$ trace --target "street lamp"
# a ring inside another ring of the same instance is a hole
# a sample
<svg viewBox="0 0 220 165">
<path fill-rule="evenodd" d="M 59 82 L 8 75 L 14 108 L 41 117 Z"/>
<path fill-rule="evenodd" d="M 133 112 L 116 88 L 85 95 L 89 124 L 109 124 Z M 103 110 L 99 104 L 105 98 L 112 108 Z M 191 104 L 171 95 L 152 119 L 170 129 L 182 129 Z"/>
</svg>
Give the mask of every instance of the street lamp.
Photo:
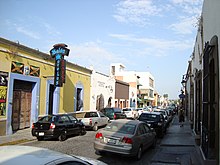
<svg viewBox="0 0 220 165">
<path fill-rule="evenodd" d="M 186 80 L 185 76 L 187 75 L 183 75 L 181 83 L 184 89 L 186 86 Z"/>
</svg>

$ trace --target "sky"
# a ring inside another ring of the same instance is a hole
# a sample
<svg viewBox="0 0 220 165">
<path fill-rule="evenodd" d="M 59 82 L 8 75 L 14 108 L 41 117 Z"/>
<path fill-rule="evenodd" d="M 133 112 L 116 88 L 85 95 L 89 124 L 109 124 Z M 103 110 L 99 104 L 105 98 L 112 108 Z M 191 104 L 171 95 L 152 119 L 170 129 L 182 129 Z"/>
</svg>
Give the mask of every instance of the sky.
<svg viewBox="0 0 220 165">
<path fill-rule="evenodd" d="M 69 57 L 64 58 L 70 62 L 88 68 L 92 66 L 97 71 L 109 75 L 111 63 L 122 63 L 125 67 L 125 71 L 149 72 L 153 75 L 155 83 L 155 90 L 161 95 L 168 94 L 169 99 L 177 99 L 181 89 L 181 83 L 182 77 L 187 71 L 188 62 L 193 51 L 197 30 L 198 20 L 201 14 L 203 0 L 61 0 L 0 0 L 0 37 L 13 41 L 48 54 L 54 44 L 61 43 L 67 44 L 70 51 Z"/>
</svg>

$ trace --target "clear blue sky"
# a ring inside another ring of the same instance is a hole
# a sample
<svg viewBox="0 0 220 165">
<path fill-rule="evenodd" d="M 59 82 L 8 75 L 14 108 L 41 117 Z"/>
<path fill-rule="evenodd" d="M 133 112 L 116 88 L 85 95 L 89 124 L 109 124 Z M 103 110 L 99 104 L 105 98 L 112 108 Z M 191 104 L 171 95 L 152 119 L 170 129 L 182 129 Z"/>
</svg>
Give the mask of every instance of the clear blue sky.
<svg viewBox="0 0 220 165">
<path fill-rule="evenodd" d="M 180 92 L 182 75 L 186 73 L 188 62 L 192 53 L 197 30 L 197 21 L 201 11 L 203 0 L 62 0 L 0 0 L 0 36 L 7 39 L 14 41 L 34 49 L 38 49 L 43 52 L 48 53 L 55 43 L 66 43 L 70 49 L 70 54 L 67 60 L 78 65 L 89 68 L 91 65 L 98 71 L 107 74 L 109 73 L 110 64 L 120 62 L 126 66 L 125 70 L 143 72 L 148 71 L 155 77 L 155 88 L 160 95 L 168 94 L 170 99 L 178 98 Z"/>
</svg>

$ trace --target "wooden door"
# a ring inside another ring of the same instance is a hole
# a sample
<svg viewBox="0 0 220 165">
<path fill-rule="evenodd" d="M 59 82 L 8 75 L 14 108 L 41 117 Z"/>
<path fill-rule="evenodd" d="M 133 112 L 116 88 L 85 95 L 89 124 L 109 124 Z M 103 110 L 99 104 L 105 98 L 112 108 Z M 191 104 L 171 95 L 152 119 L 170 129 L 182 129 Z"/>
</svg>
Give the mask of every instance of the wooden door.
<svg viewBox="0 0 220 165">
<path fill-rule="evenodd" d="M 13 95 L 13 100 L 12 117 L 12 127 L 13 131 L 15 131 L 19 129 L 23 129 L 27 127 L 30 127 L 30 121 L 31 103 L 32 93 L 29 91 L 18 90 L 14 90 Z"/>
<path fill-rule="evenodd" d="M 19 128 L 22 129 L 28 127 L 30 127 L 30 120 L 31 104 L 31 97 L 32 99 L 31 95 L 32 96 L 31 92 L 27 91 L 21 91 L 21 103 L 20 118 L 20 124 Z"/>
<path fill-rule="evenodd" d="M 21 101 L 20 103 L 20 98 L 21 92 L 19 91 L 14 91 L 13 94 L 13 99 L 12 114 L 12 130 L 14 131 L 19 129 L 20 117 L 20 107 L 21 105 L 20 106 Z"/>
</svg>

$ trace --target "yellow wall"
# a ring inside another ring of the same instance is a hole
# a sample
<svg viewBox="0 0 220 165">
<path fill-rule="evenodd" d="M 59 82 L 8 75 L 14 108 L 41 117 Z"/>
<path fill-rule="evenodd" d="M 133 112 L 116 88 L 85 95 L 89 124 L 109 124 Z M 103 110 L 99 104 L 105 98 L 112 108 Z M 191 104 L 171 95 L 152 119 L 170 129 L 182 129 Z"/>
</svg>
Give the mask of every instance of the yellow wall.
<svg viewBox="0 0 220 165">
<path fill-rule="evenodd" d="M 52 78 L 54 75 L 54 63 L 55 59 L 52 59 L 49 55 L 30 48 L 28 48 L 22 45 L 17 44 L 7 40 L 0 38 L 0 71 L 9 72 L 10 74 L 12 61 L 23 63 L 26 67 L 32 65 L 40 68 L 40 86 L 39 115 L 44 115 L 46 111 L 46 96 L 47 80 Z M 90 88 L 91 70 L 85 68 L 71 63 L 67 63 L 66 72 L 66 83 L 60 89 L 60 102 L 59 113 L 68 112 L 73 112 L 74 108 L 75 87 L 78 82 L 82 82 L 84 89 L 83 101 L 84 103 L 84 109 L 89 109 L 90 103 Z M 15 53 L 9 53 L 7 52 L 17 52 Z"/>
</svg>

